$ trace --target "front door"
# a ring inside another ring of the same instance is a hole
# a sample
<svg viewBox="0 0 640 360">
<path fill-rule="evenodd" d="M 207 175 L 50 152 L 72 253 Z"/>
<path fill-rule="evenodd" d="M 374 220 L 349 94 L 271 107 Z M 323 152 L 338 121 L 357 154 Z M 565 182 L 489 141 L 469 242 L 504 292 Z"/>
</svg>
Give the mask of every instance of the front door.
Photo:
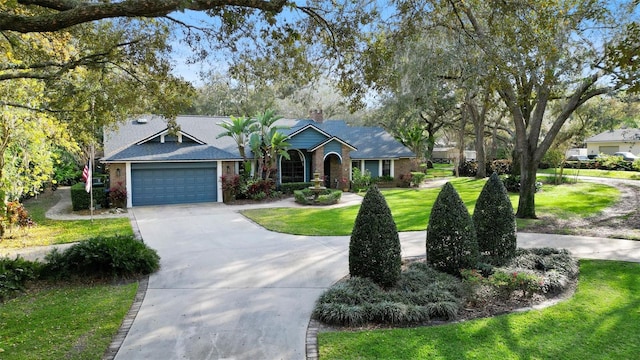
<svg viewBox="0 0 640 360">
<path fill-rule="evenodd" d="M 333 184 L 331 182 L 331 164 L 330 157 L 326 157 L 324 161 L 324 173 L 325 185 L 328 189 L 329 188 L 333 187 Z"/>
</svg>

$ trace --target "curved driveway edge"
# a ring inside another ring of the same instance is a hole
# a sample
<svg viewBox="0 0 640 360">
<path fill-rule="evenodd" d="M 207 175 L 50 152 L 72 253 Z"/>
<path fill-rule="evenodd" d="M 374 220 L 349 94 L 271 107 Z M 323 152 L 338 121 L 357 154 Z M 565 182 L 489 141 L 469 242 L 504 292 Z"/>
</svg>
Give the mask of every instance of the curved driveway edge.
<svg viewBox="0 0 640 360">
<path fill-rule="evenodd" d="M 148 289 L 140 310 L 115 359 L 297 359 L 314 358 L 314 342 L 309 342 L 308 334 L 313 337 L 314 328 L 310 318 L 315 302 L 322 292 L 348 273 L 348 236 L 299 236 L 269 232 L 236 212 L 240 207 L 215 204 L 134 208 L 133 212 L 145 242 L 161 255 L 161 269 L 150 277 Z M 611 259 L 640 262 L 640 242 L 555 235 L 519 233 L 518 240 L 519 247 L 537 247 L 550 246 L 567 248 L 580 258 Z M 424 255 L 425 250 L 425 231 L 400 233 L 403 257 Z"/>
</svg>

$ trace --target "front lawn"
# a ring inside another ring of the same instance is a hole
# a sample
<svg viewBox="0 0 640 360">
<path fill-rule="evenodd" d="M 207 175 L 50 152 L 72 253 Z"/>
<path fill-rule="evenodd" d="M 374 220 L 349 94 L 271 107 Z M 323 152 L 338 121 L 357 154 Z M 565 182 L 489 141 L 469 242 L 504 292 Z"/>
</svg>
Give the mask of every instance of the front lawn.
<svg viewBox="0 0 640 360">
<path fill-rule="evenodd" d="M 0 248 L 21 248 L 26 247 L 58 244 L 75 242 L 107 234 L 114 235 L 134 235 L 128 217 L 108 219 L 80 220 L 54 220 L 46 218 L 45 212 L 57 202 L 59 194 L 50 192 L 39 195 L 37 199 L 32 199 L 25 201 L 24 205 L 30 216 L 37 225 L 25 231 L 16 229 L 0 241 Z"/>
<path fill-rule="evenodd" d="M 636 180 L 640 180 L 640 173 L 635 171 L 624 171 L 610 170 L 588 169 L 578 169 L 565 168 L 563 171 L 563 176 L 580 176 L 597 177 L 612 178 L 621 179 Z M 560 169 L 548 168 L 550 169 L 539 169 L 538 172 L 540 174 L 548 174 L 552 175 L 559 174 Z"/>
<path fill-rule="evenodd" d="M 296 208 L 258 209 L 244 210 L 243 214 L 262 226 L 270 230 L 284 233 L 304 235 L 350 235 L 359 206 L 350 207 L 329 209 L 315 208 L 304 209 Z M 573 216 L 584 217 L 594 215 L 616 202 L 620 196 L 618 190 L 606 185 L 590 183 L 580 183 L 573 185 L 562 185 L 558 186 L 544 185 L 543 191 L 536 194 L 536 211 L 539 217 L 545 215 L 566 218 Z M 432 207 L 440 189 L 385 189 L 381 190 L 391 210 L 399 231 L 416 231 L 425 230 Z M 467 178 L 457 178 L 450 180 L 471 213 L 474 209 L 476 200 L 486 180 L 478 180 Z M 518 199 L 518 194 L 510 194 L 511 201 L 515 209 Z"/>
<path fill-rule="evenodd" d="M 320 359 L 326 359 L 578 359 L 634 359 L 640 352 L 640 344 L 637 340 L 640 328 L 640 264 L 620 262 L 583 260 L 580 267 L 580 281 L 574 297 L 557 305 L 544 309 L 440 326 L 351 332 L 325 332 L 318 335 Z"/>
<path fill-rule="evenodd" d="M 101 359 L 121 324 L 132 303 L 138 287 L 137 282 L 126 285 L 90 285 L 72 284 L 29 290 L 27 294 L 19 296 L 0 305 L 0 359 L 6 360 L 51 359 Z"/>
<path fill-rule="evenodd" d="M 450 177 L 454 174 L 453 173 L 454 168 L 453 164 L 433 164 L 433 168 L 429 169 L 427 169 L 426 174 L 426 178 Z"/>
</svg>

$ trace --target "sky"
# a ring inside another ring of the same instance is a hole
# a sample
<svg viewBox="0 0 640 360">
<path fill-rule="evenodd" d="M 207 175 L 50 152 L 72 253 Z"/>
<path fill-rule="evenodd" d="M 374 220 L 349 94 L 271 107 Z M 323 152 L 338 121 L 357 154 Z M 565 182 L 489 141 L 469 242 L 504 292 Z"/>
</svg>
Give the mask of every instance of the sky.
<svg viewBox="0 0 640 360">
<path fill-rule="evenodd" d="M 224 53 L 217 52 L 216 55 L 210 56 L 204 61 L 193 63 L 188 62 L 189 57 L 193 55 L 193 50 L 183 41 L 183 35 L 179 29 L 175 33 L 175 38 L 171 43 L 173 49 L 172 60 L 174 67 L 174 74 L 179 76 L 197 86 L 205 84 L 201 77 L 201 74 L 213 70 L 223 73 L 228 69 Z M 205 12 L 186 10 L 183 12 L 173 12 L 169 16 L 187 24 L 202 27 L 220 22 L 214 18 L 207 16 Z M 298 20 L 302 15 L 285 10 L 279 16 L 279 21 L 283 21 L 293 22 Z"/>
</svg>

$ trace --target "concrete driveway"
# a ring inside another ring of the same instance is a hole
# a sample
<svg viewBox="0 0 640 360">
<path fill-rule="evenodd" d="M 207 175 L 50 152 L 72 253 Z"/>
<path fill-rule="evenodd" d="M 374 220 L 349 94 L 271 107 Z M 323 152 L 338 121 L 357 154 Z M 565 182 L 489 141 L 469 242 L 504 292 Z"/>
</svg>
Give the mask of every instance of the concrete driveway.
<svg viewBox="0 0 640 360">
<path fill-rule="evenodd" d="M 316 237 L 285 235 L 268 231 L 251 222 L 237 212 L 237 207 L 213 204 L 180 206 L 132 208 L 141 233 L 147 244 L 158 251 L 161 257 L 161 269 L 150 277 L 147 292 L 139 312 L 115 359 L 305 359 L 305 334 L 315 301 L 324 290 L 348 273 L 348 249 L 349 237 Z"/>
<path fill-rule="evenodd" d="M 348 273 L 348 253 L 349 237 L 296 236 L 270 232 L 251 222 L 237 212 L 241 207 L 216 204 L 156 207 L 143 207 L 131 209 L 146 243 L 158 251 L 161 257 L 161 269 L 150 277 L 146 296 L 131 328 L 115 358 L 119 360 L 143 359 L 305 359 L 305 335 L 314 303 L 324 290 Z M 522 247 L 566 247 L 582 258 L 616 259 L 640 262 L 640 242 L 567 236 L 523 233 L 518 235 L 518 245 Z M 424 255 L 425 231 L 400 233 L 403 257 Z"/>
</svg>

